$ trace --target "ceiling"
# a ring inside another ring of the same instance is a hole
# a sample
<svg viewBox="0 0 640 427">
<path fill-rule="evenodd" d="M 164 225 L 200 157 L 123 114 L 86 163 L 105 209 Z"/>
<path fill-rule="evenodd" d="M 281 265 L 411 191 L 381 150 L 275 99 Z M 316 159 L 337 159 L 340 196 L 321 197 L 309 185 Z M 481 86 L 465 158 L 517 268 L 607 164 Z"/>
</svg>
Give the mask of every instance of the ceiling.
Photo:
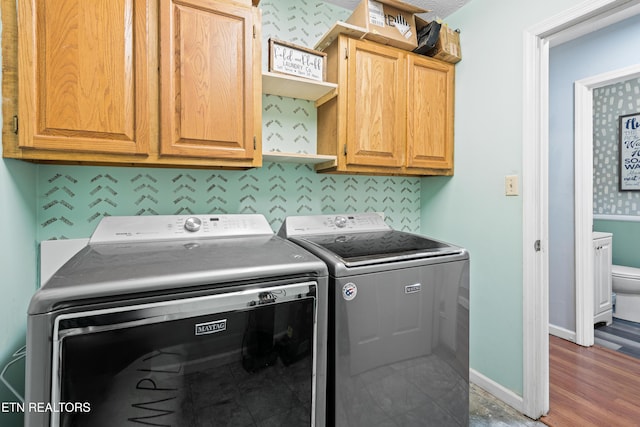
<svg viewBox="0 0 640 427">
<path fill-rule="evenodd" d="M 445 18 L 452 13 L 472 0 L 402 0 L 406 3 L 412 4 L 423 9 L 429 10 L 431 12 L 424 14 L 418 14 L 423 18 L 430 20 L 436 18 Z M 344 8 L 353 10 L 361 0 L 324 0 L 330 3 L 335 4 Z"/>
</svg>

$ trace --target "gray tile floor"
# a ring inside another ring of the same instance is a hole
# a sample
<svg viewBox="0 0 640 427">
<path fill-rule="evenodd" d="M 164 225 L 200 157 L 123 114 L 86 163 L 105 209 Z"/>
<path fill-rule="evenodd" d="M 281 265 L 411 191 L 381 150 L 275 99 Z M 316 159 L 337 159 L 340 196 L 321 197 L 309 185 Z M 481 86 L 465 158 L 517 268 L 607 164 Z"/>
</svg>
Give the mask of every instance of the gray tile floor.
<svg viewBox="0 0 640 427">
<path fill-rule="evenodd" d="M 482 427 L 488 426 L 493 427 L 516 426 L 537 427 L 546 427 L 543 423 L 532 420 L 521 414 L 506 404 L 474 384 L 470 384 L 470 411 L 469 426 Z"/>
<path fill-rule="evenodd" d="M 628 355 L 633 357 L 640 358 L 640 323 L 633 322 L 617 318 L 613 318 L 613 322 L 609 326 L 603 325 L 599 325 L 595 327 L 594 332 L 595 343 L 602 346 Z"/>
</svg>

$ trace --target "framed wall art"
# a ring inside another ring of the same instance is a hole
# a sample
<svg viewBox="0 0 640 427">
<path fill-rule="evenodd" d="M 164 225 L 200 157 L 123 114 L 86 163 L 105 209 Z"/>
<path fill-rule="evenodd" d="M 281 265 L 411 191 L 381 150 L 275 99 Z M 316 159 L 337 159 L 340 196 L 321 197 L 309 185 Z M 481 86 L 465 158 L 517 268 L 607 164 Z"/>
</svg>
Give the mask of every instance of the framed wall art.
<svg viewBox="0 0 640 427">
<path fill-rule="evenodd" d="M 326 60 L 326 53 L 317 51 L 286 42 L 274 39 L 269 39 L 269 72 L 275 72 L 318 81 L 324 81 L 326 70 L 325 64 Z"/>
<path fill-rule="evenodd" d="M 634 114 L 619 116 L 619 151 L 620 155 L 619 168 L 619 187 L 620 191 L 640 191 L 640 112 Z"/>
</svg>

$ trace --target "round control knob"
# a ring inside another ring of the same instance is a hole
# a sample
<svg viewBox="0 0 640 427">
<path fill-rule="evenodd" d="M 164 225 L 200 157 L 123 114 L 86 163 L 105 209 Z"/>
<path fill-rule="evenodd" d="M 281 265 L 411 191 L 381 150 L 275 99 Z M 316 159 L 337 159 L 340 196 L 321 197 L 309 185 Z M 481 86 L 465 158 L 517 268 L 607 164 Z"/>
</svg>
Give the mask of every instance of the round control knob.
<svg viewBox="0 0 640 427">
<path fill-rule="evenodd" d="M 202 222 L 199 218 L 195 217 L 188 217 L 184 223 L 184 227 L 187 231 L 191 232 L 195 232 L 199 230 L 201 228 Z"/>
<path fill-rule="evenodd" d="M 334 220 L 334 224 L 339 228 L 344 228 L 347 224 L 347 218 L 343 216 L 336 216 Z"/>
</svg>

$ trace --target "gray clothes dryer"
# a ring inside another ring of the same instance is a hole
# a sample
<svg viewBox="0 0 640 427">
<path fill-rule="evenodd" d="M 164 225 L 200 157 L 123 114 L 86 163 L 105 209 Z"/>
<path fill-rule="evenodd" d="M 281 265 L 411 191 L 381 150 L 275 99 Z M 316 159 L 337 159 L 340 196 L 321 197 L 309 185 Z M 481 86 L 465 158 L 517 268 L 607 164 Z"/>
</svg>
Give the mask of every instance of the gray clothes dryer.
<svg viewBox="0 0 640 427">
<path fill-rule="evenodd" d="M 279 233 L 313 253 L 326 262 L 329 270 L 329 322 L 327 402 L 327 424 L 341 427 L 404 426 L 468 426 L 469 398 L 469 254 L 462 248 L 414 234 L 394 230 L 386 224 L 380 212 L 344 215 L 294 216 L 286 219 Z"/>
<path fill-rule="evenodd" d="M 104 217 L 87 245 L 60 267 L 33 297 L 28 312 L 25 423 L 26 427 L 162 425 L 197 427 L 215 425 L 257 425 L 261 423 L 302 427 L 325 425 L 327 265 L 301 247 L 274 235 L 263 215 L 190 215 L 182 216 Z"/>
</svg>

